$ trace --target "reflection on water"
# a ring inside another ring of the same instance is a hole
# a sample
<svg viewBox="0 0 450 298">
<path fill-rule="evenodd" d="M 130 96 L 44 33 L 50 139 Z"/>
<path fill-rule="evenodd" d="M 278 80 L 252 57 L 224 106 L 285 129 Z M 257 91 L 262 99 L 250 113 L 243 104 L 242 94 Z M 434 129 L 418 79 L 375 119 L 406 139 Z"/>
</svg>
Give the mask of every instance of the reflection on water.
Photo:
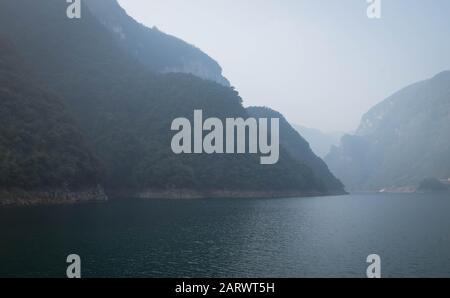
<svg viewBox="0 0 450 298">
<path fill-rule="evenodd" d="M 382 272 L 384 277 L 450 277 L 450 198 L 448 194 L 424 195 L 377 194 L 295 199 L 258 199 L 162 200 L 142 201 L 128 200 L 103 204 L 0 209 L 0 276 L 14 276 L 65 277 L 66 256 L 73 253 L 81 255 L 83 277 L 365 277 L 367 256 L 376 253 L 382 257 Z"/>
</svg>

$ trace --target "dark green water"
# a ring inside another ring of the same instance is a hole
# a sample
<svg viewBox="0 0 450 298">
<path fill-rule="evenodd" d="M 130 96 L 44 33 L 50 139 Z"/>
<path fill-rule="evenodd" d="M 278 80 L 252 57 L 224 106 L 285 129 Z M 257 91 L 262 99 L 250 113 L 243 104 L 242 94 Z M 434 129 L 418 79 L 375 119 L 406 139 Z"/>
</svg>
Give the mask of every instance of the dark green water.
<svg viewBox="0 0 450 298">
<path fill-rule="evenodd" d="M 398 195 L 382 194 L 292 199 L 250 199 L 246 200 L 224 199 L 174 201 L 168 200 L 111 202 L 106 204 L 0 209 L 0 276 L 29 277 L 65 277 L 67 255 L 74 253 L 82 256 L 82 277 L 365 277 L 367 255 L 375 253 L 382 257 L 382 274 L 386 277 L 450 277 L 450 196 L 446 194 L 428 194 Z"/>
</svg>

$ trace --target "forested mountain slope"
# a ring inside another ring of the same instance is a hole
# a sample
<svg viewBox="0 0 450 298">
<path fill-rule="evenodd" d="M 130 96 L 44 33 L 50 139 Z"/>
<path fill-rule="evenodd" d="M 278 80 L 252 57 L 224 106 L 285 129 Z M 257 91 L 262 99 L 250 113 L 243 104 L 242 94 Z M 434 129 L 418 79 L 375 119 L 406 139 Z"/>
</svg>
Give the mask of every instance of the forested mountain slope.
<svg viewBox="0 0 450 298">
<path fill-rule="evenodd" d="M 103 198 L 101 190 L 97 188 L 101 181 L 101 171 L 98 163 L 82 134 L 67 112 L 64 104 L 56 95 L 40 87 L 32 77 L 11 44 L 5 39 L 0 36 L 0 205 L 7 203 L 14 198 L 8 198 L 4 192 L 14 192 L 18 189 L 22 191 L 21 195 L 14 199 L 23 200 L 25 195 L 34 193 L 35 200 L 42 199 L 42 196 L 49 196 L 48 192 L 62 191 L 66 197 L 71 193 L 89 190 L 94 192 L 96 198 Z"/>
<path fill-rule="evenodd" d="M 430 79 L 416 83 L 401 90 L 388 98 L 370 110 L 363 118 L 356 135 L 343 137 L 340 147 L 335 147 L 326 159 L 330 167 L 339 178 L 348 186 L 353 189 L 364 190 L 378 190 L 384 188 L 413 187 L 418 186 L 423 179 L 432 178 L 448 179 L 450 175 L 450 71 L 441 73 Z"/>
<path fill-rule="evenodd" d="M 67 5 L 64 1 L 50 0 L 22 0 L 20 6 L 17 1 L 3 0 L 0 4 L 0 32 L 11 39 L 42 84 L 48 87 L 62 98 L 94 149 L 105 170 L 105 186 L 109 192 L 129 191 L 142 193 L 149 190 L 168 191 L 183 193 L 184 189 L 198 192 L 231 191 L 238 193 L 263 191 L 269 194 L 290 192 L 300 194 L 324 194 L 328 192 L 320 181 L 321 177 L 315 177 L 310 167 L 297 161 L 282 147 L 280 162 L 271 166 L 260 165 L 259 156 L 247 154 L 217 155 L 196 154 L 176 155 L 171 151 L 171 122 L 178 117 L 192 118 L 194 109 L 202 109 L 205 117 L 231 118 L 240 117 L 245 119 L 248 115 L 237 92 L 231 88 L 187 74 L 157 74 L 118 44 L 112 33 L 88 10 L 84 10 L 82 19 L 67 19 L 65 12 Z M 28 9 L 22 9 L 24 4 Z"/>
</svg>

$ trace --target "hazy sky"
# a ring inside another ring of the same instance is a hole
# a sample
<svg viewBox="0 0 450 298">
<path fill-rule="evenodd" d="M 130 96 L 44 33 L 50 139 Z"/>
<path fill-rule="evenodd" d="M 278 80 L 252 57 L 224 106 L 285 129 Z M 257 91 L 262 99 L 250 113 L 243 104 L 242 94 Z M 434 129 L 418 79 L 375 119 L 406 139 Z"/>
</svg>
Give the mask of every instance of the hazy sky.
<svg viewBox="0 0 450 298">
<path fill-rule="evenodd" d="M 224 74 L 239 91 L 246 105 L 265 105 L 282 112 L 291 122 L 327 131 L 352 131 L 356 128 L 362 115 L 372 106 L 397 90 L 416 81 L 430 77 L 443 70 L 450 70 L 450 0 L 382 0 L 382 18 L 378 20 L 368 19 L 366 14 L 367 0 L 118 0 L 128 13 L 140 22 L 149 26 L 156 26 L 162 31 L 179 37 L 203 50 L 220 63 L 224 70 Z"/>
</svg>

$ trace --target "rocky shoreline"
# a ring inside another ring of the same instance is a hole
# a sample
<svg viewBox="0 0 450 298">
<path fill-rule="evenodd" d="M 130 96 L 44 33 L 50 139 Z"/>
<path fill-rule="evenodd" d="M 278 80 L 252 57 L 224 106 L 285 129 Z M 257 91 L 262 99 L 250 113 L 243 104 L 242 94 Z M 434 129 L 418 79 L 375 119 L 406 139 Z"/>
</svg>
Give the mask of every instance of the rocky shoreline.
<svg viewBox="0 0 450 298">
<path fill-rule="evenodd" d="M 348 193 L 342 192 L 325 193 L 315 192 L 285 191 L 252 191 L 214 190 L 202 191 L 185 189 L 179 190 L 127 190 L 106 192 L 100 187 L 94 188 L 75 191 L 63 190 L 59 189 L 55 190 L 30 191 L 16 190 L 0 190 L 0 207 L 11 206 L 61 205 L 65 205 L 94 202 L 105 202 L 109 200 L 140 199 L 170 199 L 174 200 L 187 199 L 226 198 L 237 199 L 260 198 L 283 198 L 304 197 L 345 195 Z"/>
<path fill-rule="evenodd" d="M 128 191 L 115 191 L 107 194 L 112 199 L 134 198 L 139 199 L 195 199 L 218 198 L 245 199 L 248 198 L 278 198 L 301 197 L 325 196 L 340 195 L 346 195 L 346 192 L 323 193 L 317 192 L 285 191 L 264 191 L 232 190 L 208 190 L 202 191 L 185 189 L 177 190 L 155 190 Z"/>
<path fill-rule="evenodd" d="M 74 204 L 90 202 L 106 202 L 108 198 L 104 191 L 100 186 L 95 188 L 88 188 L 81 190 L 74 191 L 70 190 L 58 189 L 34 191 L 14 190 L 0 190 L 0 207 L 11 206 L 24 206 L 47 205 L 55 205 Z"/>
</svg>

